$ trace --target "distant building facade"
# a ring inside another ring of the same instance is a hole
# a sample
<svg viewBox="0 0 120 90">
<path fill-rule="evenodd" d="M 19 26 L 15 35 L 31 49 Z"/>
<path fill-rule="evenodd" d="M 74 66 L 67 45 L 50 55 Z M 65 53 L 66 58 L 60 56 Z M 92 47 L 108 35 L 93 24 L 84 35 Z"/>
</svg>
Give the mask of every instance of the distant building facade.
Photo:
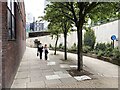
<svg viewBox="0 0 120 90">
<path fill-rule="evenodd" d="M 43 23 L 38 22 L 34 23 L 34 31 L 43 31 L 44 29 L 44 23 Z"/>
<path fill-rule="evenodd" d="M 43 31 L 44 29 L 44 23 L 38 22 L 32 22 L 34 23 L 30 23 L 30 30 L 33 31 Z"/>
<path fill-rule="evenodd" d="M 119 30 L 120 25 L 118 24 L 120 24 L 120 20 L 117 20 L 115 21 L 104 24 L 99 25 L 101 26 L 96 26 L 92 27 L 95 32 L 96 39 L 96 43 L 110 43 L 112 42 L 111 37 L 113 35 L 115 35 L 118 40 L 115 40 L 114 43 L 116 48 L 118 45 L 118 43 L 120 47 L 120 28 Z M 70 48 L 74 45 L 75 42 L 77 45 L 77 31 L 74 31 L 72 32 L 68 35 L 67 42 L 67 47 Z M 36 37 L 41 41 L 42 41 L 43 44 L 47 44 L 46 43 L 49 45 L 51 44 L 54 48 L 55 39 L 52 39 L 50 35 L 47 36 L 39 37 L 40 38 Z M 62 33 L 58 41 L 58 47 L 60 44 L 64 44 L 64 36 Z M 83 28 L 83 38 L 84 40 L 84 35 L 85 31 Z M 31 39 L 30 38 L 30 42 L 33 42 L 31 41 L 32 39 Z M 34 39 L 33 37 L 33 41 Z"/>
<path fill-rule="evenodd" d="M 2 55 L 0 54 L 1 61 L 0 64 L 2 61 L 2 81 L 0 81 L 0 85 L 2 82 L 2 88 L 10 88 L 12 84 L 18 68 L 21 60 L 23 56 L 26 46 L 26 20 L 25 9 L 24 2 L 17 2 L 20 0 L 16 0 L 16 2 L 13 1 L 15 0 L 5 0 L 8 2 L 4 2 L 0 1 L 0 26 L 0 50 L 2 54 Z"/>
<path fill-rule="evenodd" d="M 34 22 L 32 23 L 30 23 L 30 31 L 34 31 Z"/>
<path fill-rule="evenodd" d="M 30 29 L 30 23 L 28 22 L 26 22 L 26 31 L 27 33 Z"/>
</svg>

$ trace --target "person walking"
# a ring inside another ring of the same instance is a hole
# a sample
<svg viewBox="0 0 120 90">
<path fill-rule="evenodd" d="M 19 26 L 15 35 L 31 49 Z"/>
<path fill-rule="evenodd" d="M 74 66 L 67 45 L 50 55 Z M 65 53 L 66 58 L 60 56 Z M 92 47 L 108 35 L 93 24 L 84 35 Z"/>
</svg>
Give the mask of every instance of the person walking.
<svg viewBox="0 0 120 90">
<path fill-rule="evenodd" d="M 38 46 L 38 51 L 40 55 L 40 59 L 42 59 L 42 55 L 43 49 L 42 43 L 39 43 Z"/>
<path fill-rule="evenodd" d="M 45 56 L 45 60 L 49 59 L 48 58 L 48 52 L 49 54 L 47 44 L 45 44 L 44 49 Z"/>
</svg>

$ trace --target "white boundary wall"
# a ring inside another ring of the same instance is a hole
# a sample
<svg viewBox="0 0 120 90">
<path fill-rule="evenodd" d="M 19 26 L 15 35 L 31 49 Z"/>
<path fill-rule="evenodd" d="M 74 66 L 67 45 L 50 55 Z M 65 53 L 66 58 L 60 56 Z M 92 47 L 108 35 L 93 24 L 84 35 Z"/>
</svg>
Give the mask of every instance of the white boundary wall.
<svg viewBox="0 0 120 90">
<path fill-rule="evenodd" d="M 111 36 L 113 35 L 116 35 L 117 39 L 118 37 L 118 28 L 119 30 L 118 26 L 118 22 L 119 22 L 120 24 L 120 20 L 118 21 L 118 20 L 116 21 L 115 21 L 105 24 L 98 26 L 93 27 L 93 28 L 95 32 L 96 38 L 96 42 L 100 42 L 98 43 L 102 42 L 105 43 L 109 42 L 110 44 L 111 40 Z M 27 46 L 34 46 L 34 40 L 36 39 L 38 39 L 42 42 L 40 43 L 47 44 L 49 45 L 50 43 L 53 47 L 55 43 L 55 39 L 51 39 L 50 35 L 46 36 L 40 36 L 42 37 L 31 38 L 27 39 Z M 72 33 L 68 34 L 67 41 L 67 45 L 69 49 L 74 43 L 77 43 L 77 32 L 76 31 L 74 32 L 70 32 Z M 60 43 L 64 44 L 64 38 L 62 33 L 61 36 L 58 41 L 58 47 Z M 115 46 L 118 46 L 118 41 L 115 41 Z M 84 35 L 84 31 L 83 29 L 83 33 Z M 119 40 L 120 42 L 120 37 Z"/>
<path fill-rule="evenodd" d="M 111 36 L 114 35 L 117 37 L 118 40 L 118 29 L 119 31 L 118 25 L 120 22 L 120 20 L 118 21 L 119 20 L 115 21 L 105 24 L 98 26 L 92 28 L 95 30 L 96 40 L 96 42 L 104 42 L 102 43 L 106 42 L 104 43 L 111 42 Z M 118 46 L 118 41 L 115 41 L 115 46 Z"/>
</svg>

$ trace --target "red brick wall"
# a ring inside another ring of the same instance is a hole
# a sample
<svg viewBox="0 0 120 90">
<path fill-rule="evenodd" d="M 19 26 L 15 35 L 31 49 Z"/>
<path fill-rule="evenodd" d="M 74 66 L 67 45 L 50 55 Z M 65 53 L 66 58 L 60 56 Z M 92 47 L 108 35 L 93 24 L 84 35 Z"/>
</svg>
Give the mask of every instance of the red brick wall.
<svg viewBox="0 0 120 90">
<path fill-rule="evenodd" d="M 2 78 L 2 11 L 1 13 L 2 9 L 1 2 L 0 3 L 0 90 L 1 90 Z"/>
<path fill-rule="evenodd" d="M 19 15 L 20 15 L 18 10 L 16 7 L 16 40 L 11 40 L 13 41 L 8 40 L 8 36 L 7 21 L 7 3 L 2 3 L 2 84 L 3 88 L 10 88 L 11 85 L 14 79 L 14 77 L 16 73 L 20 62 L 24 53 L 26 44 L 25 41 L 26 41 L 25 38 L 25 28 L 23 27 L 23 23 L 26 23 L 21 19 L 23 18 L 26 16 L 22 15 L 22 18 Z"/>
</svg>

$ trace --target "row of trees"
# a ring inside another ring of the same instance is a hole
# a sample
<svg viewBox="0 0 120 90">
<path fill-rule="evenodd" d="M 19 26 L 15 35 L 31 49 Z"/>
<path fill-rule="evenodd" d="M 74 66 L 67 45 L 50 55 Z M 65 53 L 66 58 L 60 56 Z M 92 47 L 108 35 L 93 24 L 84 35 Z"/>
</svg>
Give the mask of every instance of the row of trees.
<svg viewBox="0 0 120 90">
<path fill-rule="evenodd" d="M 87 26 L 85 26 L 88 21 L 88 17 L 89 18 L 94 22 L 95 22 L 111 18 L 112 17 L 118 17 L 119 15 L 120 14 L 116 12 L 120 11 L 118 10 L 119 2 L 52 2 L 46 7 L 45 11 L 45 15 L 43 19 L 48 21 L 49 23 L 50 21 L 48 28 L 52 34 L 52 36 L 55 35 L 56 37 L 56 47 L 59 36 L 60 33 L 64 33 L 65 49 L 65 59 L 67 59 L 66 43 L 67 35 L 67 34 L 71 28 L 73 24 L 76 26 L 77 30 L 77 36 L 78 40 L 77 45 L 78 63 L 78 69 L 76 70 L 81 71 L 83 69 L 83 65 L 82 48 L 82 29 Z M 56 52 L 55 53 L 56 55 Z"/>
</svg>

